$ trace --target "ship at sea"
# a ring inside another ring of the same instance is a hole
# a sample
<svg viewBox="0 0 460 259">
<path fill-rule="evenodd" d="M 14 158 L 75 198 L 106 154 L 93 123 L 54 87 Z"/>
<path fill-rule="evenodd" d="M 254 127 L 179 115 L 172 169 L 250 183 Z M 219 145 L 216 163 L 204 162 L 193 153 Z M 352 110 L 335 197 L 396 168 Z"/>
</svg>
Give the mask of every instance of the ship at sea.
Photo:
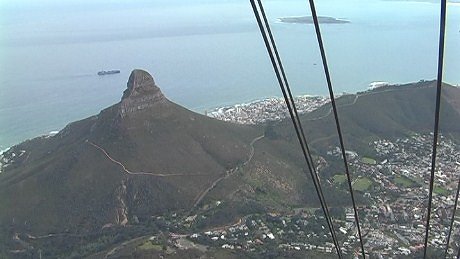
<svg viewBox="0 0 460 259">
<path fill-rule="evenodd" d="M 99 71 L 97 74 L 100 76 L 113 74 L 117 74 L 120 73 L 120 70 L 111 70 L 107 71 Z"/>
</svg>

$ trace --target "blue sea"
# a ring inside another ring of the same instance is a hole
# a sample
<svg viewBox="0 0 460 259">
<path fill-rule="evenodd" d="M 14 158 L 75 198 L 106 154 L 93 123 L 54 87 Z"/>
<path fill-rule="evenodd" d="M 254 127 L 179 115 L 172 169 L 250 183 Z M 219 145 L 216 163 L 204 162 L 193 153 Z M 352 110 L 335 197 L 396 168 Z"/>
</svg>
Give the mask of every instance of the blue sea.
<svg viewBox="0 0 460 259">
<path fill-rule="evenodd" d="M 149 71 L 167 97 L 177 103 L 200 113 L 216 107 L 281 95 L 248 0 L 213 1 L 209 0 L 132 1 L 110 0 L 79 1 L 35 0 L 0 1 L 0 150 L 27 139 L 61 129 L 70 122 L 96 114 L 102 109 L 119 101 L 131 71 L 137 67 Z M 391 83 L 413 82 L 436 77 L 440 4 L 430 2 L 369 0 L 316 0 L 319 15 L 351 20 L 349 24 L 321 24 L 334 87 L 337 93 L 365 90 L 372 81 L 387 81 Z M 286 0 L 266 0 L 265 6 L 294 94 L 326 95 L 327 91 L 313 26 L 305 24 L 285 24 L 278 22 L 277 18 L 310 15 L 308 1 Z M 448 3 L 448 16 L 444 81 L 456 85 L 460 82 L 460 4 Z M 99 70 L 121 69 L 120 75 L 97 76 Z"/>
</svg>

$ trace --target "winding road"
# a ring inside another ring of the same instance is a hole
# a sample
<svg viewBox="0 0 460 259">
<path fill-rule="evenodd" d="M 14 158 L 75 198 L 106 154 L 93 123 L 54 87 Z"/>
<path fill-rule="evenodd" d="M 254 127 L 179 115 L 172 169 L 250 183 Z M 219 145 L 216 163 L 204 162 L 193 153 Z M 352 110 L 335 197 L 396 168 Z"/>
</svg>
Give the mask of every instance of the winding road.
<svg viewBox="0 0 460 259">
<path fill-rule="evenodd" d="M 322 119 L 327 117 L 332 113 L 333 109 L 332 106 L 325 115 L 319 117 L 308 119 L 306 120 L 309 121 L 313 121 Z M 352 103 L 346 104 L 344 104 L 337 107 L 344 107 L 353 105 L 357 102 L 359 95 L 356 95 L 355 98 Z"/>
<path fill-rule="evenodd" d="M 391 88 L 393 89 L 389 89 L 380 91 L 374 91 L 364 92 L 360 94 L 356 94 L 354 99 L 352 103 L 337 105 L 337 107 L 345 107 L 355 105 L 359 97 L 364 96 L 379 94 L 389 92 L 399 91 L 406 90 L 412 90 L 415 88 L 400 89 L 402 88 Z M 332 112 L 333 110 L 332 106 L 325 115 L 315 118 L 307 119 L 307 121 L 313 121 L 322 119 L 329 116 Z M 424 86 L 420 87 L 417 87 L 417 89 L 431 88 L 430 87 L 432 86 Z"/>
<path fill-rule="evenodd" d="M 195 201 L 191 209 L 197 208 L 195 207 L 199 205 L 199 204 L 210 191 L 215 188 L 218 183 L 223 180 L 234 174 L 241 167 L 239 166 L 236 167 L 228 171 L 221 177 L 220 177 L 214 181 L 211 185 L 202 192 L 199 195 L 195 200 Z M 242 166 L 246 166 L 252 159 L 255 153 L 254 146 L 255 143 L 265 137 L 265 135 L 261 135 L 253 139 L 250 143 L 250 153 L 248 158 L 242 165 Z"/>
<path fill-rule="evenodd" d="M 163 177 L 184 176 L 196 176 L 211 175 L 209 174 L 200 173 L 192 174 L 177 173 L 173 174 L 156 173 L 150 172 L 134 172 L 129 170 L 124 164 L 117 160 L 116 160 L 110 156 L 106 150 L 98 145 L 88 140 L 86 140 L 87 143 L 99 150 L 112 162 L 120 166 L 126 174 L 131 175 L 146 175 L 158 177 Z"/>
<path fill-rule="evenodd" d="M 408 88 L 406 89 L 389 89 L 381 91 L 377 91 L 365 92 L 360 94 L 356 94 L 354 99 L 353 102 L 345 104 L 339 105 L 337 105 L 337 108 L 341 108 L 354 105 L 358 101 L 359 97 L 378 94 L 389 92 L 399 91 L 406 90 L 412 90 L 415 88 Z M 316 143 L 327 140 L 338 136 L 335 134 L 333 135 L 332 135 L 316 139 L 311 142 L 310 145 L 316 144 Z M 322 119 L 327 117 L 332 114 L 333 108 L 331 107 L 328 112 L 324 115 L 319 117 L 308 119 L 306 120 L 309 121 L 314 121 Z M 421 87 L 416 88 L 421 89 L 428 88 L 431 86 L 425 86 Z"/>
<path fill-rule="evenodd" d="M 212 175 L 210 174 L 199 173 L 193 174 L 185 174 L 181 173 L 169 174 L 160 173 L 146 172 L 141 171 L 139 172 L 135 172 L 130 170 L 121 162 L 115 159 L 111 156 L 109 154 L 105 149 L 98 145 L 86 139 L 86 143 L 87 143 L 103 153 L 106 158 L 111 162 L 121 167 L 124 173 L 130 175 L 146 175 L 156 177 L 161 177 L 184 176 L 195 176 Z M 192 209 L 196 207 L 211 190 L 215 188 L 218 183 L 223 180 L 234 174 L 240 167 L 240 166 L 239 166 L 227 171 L 223 176 L 213 181 L 211 185 L 201 192 L 195 200 L 194 205 L 193 203 Z M 248 159 L 244 162 L 241 166 L 245 166 L 251 161 L 255 153 L 254 146 L 255 143 L 265 137 L 265 135 L 261 135 L 253 139 L 250 143 L 250 151 Z"/>
</svg>

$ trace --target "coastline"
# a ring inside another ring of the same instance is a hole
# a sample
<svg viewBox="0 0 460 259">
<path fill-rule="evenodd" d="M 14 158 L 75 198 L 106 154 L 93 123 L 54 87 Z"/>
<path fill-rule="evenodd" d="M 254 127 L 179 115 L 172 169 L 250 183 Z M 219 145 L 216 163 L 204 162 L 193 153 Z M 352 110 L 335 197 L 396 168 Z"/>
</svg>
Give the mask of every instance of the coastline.
<svg viewBox="0 0 460 259">
<path fill-rule="evenodd" d="M 280 97 L 270 97 L 267 98 L 256 100 L 246 103 L 241 103 L 232 105 L 217 107 L 209 111 L 205 111 L 206 116 L 220 120 L 234 123 L 251 125 L 262 124 L 271 121 L 278 121 L 287 118 L 289 115 L 288 111 L 286 107 L 284 98 Z M 302 95 L 294 97 L 299 114 L 307 113 L 312 111 L 329 102 L 329 98 L 324 96 Z"/>
<path fill-rule="evenodd" d="M 6 149 L 0 150 L 0 161 L 1 159 L 1 157 L 4 153 L 9 151 L 13 146 L 7 148 Z M 1 165 L 1 161 L 0 162 Z"/>
<path fill-rule="evenodd" d="M 59 130 L 54 130 L 49 132 L 45 134 L 38 135 L 34 137 L 28 138 L 26 138 L 14 144 L 9 145 L 9 147 L 1 149 L 0 150 L 0 168 L 1 166 L 1 160 L 3 155 L 14 147 L 20 144 L 33 139 L 40 138 L 47 138 L 52 137 L 59 133 L 61 129 Z M 1 169 L 0 171 L 1 173 Z"/>
<path fill-rule="evenodd" d="M 10 150 L 11 147 L 0 151 L 0 174 L 2 174 L 3 170 L 3 168 L 7 166 L 8 165 L 8 161 L 4 156 L 5 153 L 9 150 Z"/>
</svg>

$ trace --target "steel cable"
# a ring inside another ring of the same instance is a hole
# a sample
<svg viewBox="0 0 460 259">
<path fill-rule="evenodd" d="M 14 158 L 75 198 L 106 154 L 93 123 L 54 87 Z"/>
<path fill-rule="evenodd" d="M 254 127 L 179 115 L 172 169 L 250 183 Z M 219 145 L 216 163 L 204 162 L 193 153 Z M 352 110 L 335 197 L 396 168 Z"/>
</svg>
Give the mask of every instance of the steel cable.
<svg viewBox="0 0 460 259">
<path fill-rule="evenodd" d="M 365 258 L 365 252 L 362 237 L 357 208 L 352 187 L 352 183 L 345 151 L 343 137 L 338 116 L 337 107 L 335 101 L 334 93 L 333 89 L 327 61 L 326 55 L 322 38 L 315 6 L 314 4 L 314 0 L 309 0 L 310 7 L 315 28 L 318 44 L 320 49 L 323 66 L 327 82 L 330 97 L 334 115 L 336 126 L 340 144 L 343 161 L 344 162 L 347 179 L 349 190 L 351 196 L 354 213 L 354 216 L 358 232 L 360 243 L 362 256 Z"/>
<path fill-rule="evenodd" d="M 424 259 L 427 255 L 427 250 L 429 234 L 430 223 L 433 192 L 434 184 L 434 180 L 436 165 L 437 148 L 438 142 L 440 109 L 441 97 L 442 84 L 443 72 L 444 50 L 445 33 L 446 17 L 446 5 L 447 0 L 441 0 L 440 28 L 439 41 L 438 67 L 437 80 L 436 101 L 434 131 L 433 141 L 432 148 L 432 153 L 431 170 L 429 188 L 429 195 L 427 212 L 427 220 L 425 228 L 424 253 Z"/>
<path fill-rule="evenodd" d="M 342 258 L 341 251 L 327 206 L 322 189 L 316 174 L 313 173 L 311 156 L 301 124 L 298 115 L 294 100 L 293 100 L 289 85 L 273 37 L 263 7 L 262 3 L 258 0 L 257 1 L 259 8 L 256 7 L 255 0 L 250 0 L 254 13 L 266 47 L 274 70 L 283 95 L 299 141 L 301 145 L 302 152 L 307 163 L 317 194 L 319 198 L 322 209 L 325 215 L 329 230 L 331 233 L 336 250 L 339 258 Z M 259 9 L 262 15 L 262 20 L 258 10 Z"/>
</svg>

